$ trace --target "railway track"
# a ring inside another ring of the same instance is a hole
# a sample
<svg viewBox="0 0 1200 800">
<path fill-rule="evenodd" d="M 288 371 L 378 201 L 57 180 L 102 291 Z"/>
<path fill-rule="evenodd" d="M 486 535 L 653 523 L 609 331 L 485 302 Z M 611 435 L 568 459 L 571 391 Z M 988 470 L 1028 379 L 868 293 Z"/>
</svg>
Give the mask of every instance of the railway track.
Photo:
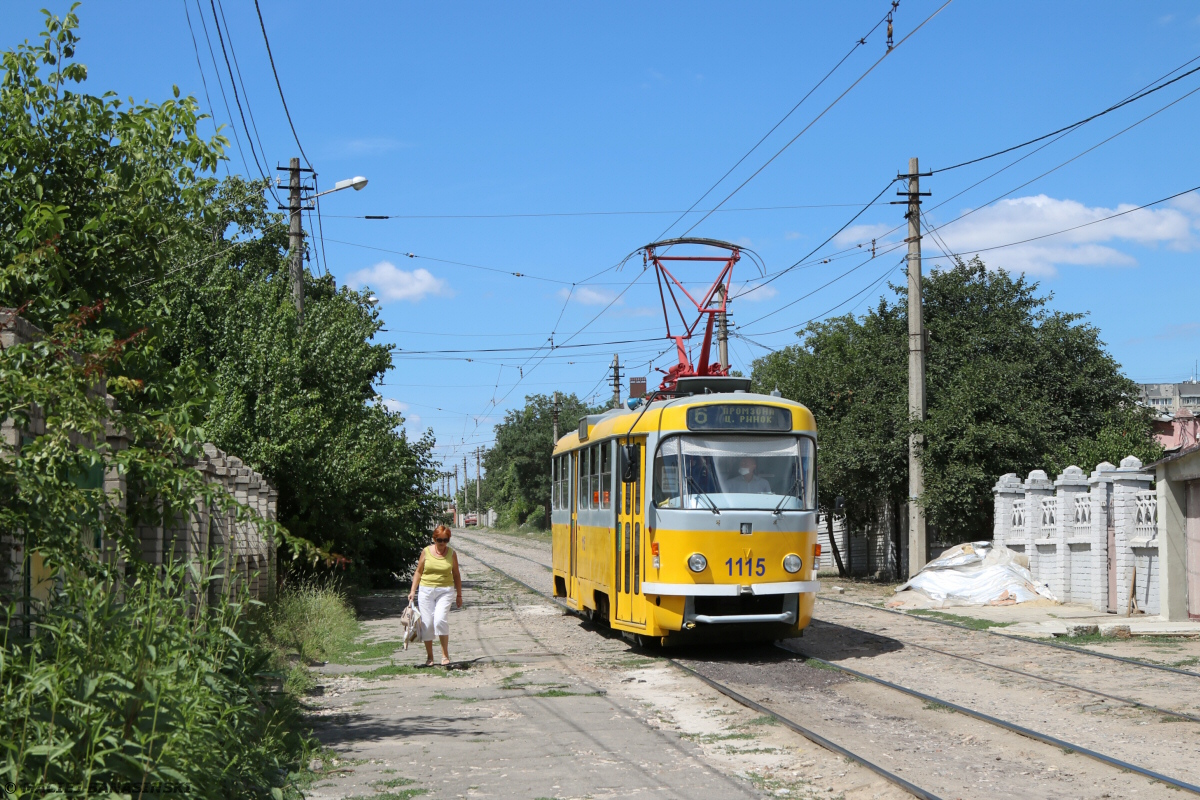
<svg viewBox="0 0 1200 800">
<path fill-rule="evenodd" d="M 820 597 L 821 602 L 836 603 L 904 617 L 910 619 L 976 632 L 982 632 L 995 636 L 1022 643 L 1059 649 L 1103 659 L 1130 664 L 1140 667 L 1193 677 L 1200 678 L 1200 672 L 1145 661 L 1138 659 L 1091 651 L 1080 647 L 1005 633 L 989 629 L 981 631 L 958 623 L 911 614 L 901 611 L 829 597 Z"/>
<path fill-rule="evenodd" d="M 713 679 L 675 659 L 667 657 L 665 661 L 695 677 L 727 697 L 761 714 L 767 715 L 816 744 L 851 760 L 922 800 L 943 800 L 940 796 L 926 790 L 841 744 L 830 739 L 786 716 L 741 694 L 728 685 Z M 474 553 L 463 552 L 489 569 L 502 575 L 532 592 L 543 597 L 568 612 L 576 612 L 551 594 L 534 586 Z M 468 539 L 471 544 L 485 547 L 506 555 L 522 559 L 550 571 L 550 566 L 526 556 L 510 552 L 481 541 Z"/>
<path fill-rule="evenodd" d="M 783 650 L 840 672 L 939 707 L 953 710 L 970 718 L 1068 752 L 1089 758 L 1122 771 L 1131 772 L 1193 794 L 1200 794 L 1200 785 L 1158 771 L 1020 724 L 1015 723 L 887 679 L 822 659 L 793 645 Z M 696 676 L 712 687 L 740 703 L 771 716 L 812 741 L 848 757 L 918 797 L 933 797 L 932 792 L 917 786 L 886 768 L 767 706 L 752 700 L 732 687 L 675 658 L 666 658 L 671 664 Z M 1200 722 L 1200 716 L 1062 680 L 907 640 L 888 635 L 897 642 L 942 657 L 965 661 L 986 669 L 992 669 L 1042 683 L 1055 689 L 1078 692 L 1190 722 Z M 548 572 L 552 569 L 546 562 L 472 536 L 468 542 L 511 558 L 520 559 Z M 899 615 L 906 618 L 943 624 L 975 633 L 979 631 L 961 626 L 861 604 L 822 598 L 831 602 Z M 1077 648 L 1059 647 L 1073 653 L 1102 657 L 1132 666 L 1152 669 L 1163 667 L 1138 660 L 1095 653 Z M 495 565 L 479 559 L 484 564 L 565 608 L 565 604 Z M 1199 677 L 1197 673 L 1175 668 L 1164 668 L 1167 672 Z M 1033 644 L 1051 644 L 1009 635 L 1004 637 Z"/>
</svg>

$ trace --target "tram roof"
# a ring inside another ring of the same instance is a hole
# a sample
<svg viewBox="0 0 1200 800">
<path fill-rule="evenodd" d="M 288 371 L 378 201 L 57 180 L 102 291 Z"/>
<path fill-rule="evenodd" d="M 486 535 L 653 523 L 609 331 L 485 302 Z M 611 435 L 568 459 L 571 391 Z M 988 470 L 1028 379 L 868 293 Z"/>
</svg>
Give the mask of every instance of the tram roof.
<svg viewBox="0 0 1200 800">
<path fill-rule="evenodd" d="M 589 432 L 586 442 L 592 442 L 615 436 L 640 435 L 657 432 L 687 431 L 686 410 L 690 407 L 724 404 L 748 404 L 778 407 L 792 410 L 793 432 L 816 433 L 815 421 L 810 411 L 802 404 L 782 397 L 746 392 L 713 393 L 655 400 L 646 408 L 639 406 L 632 410 L 619 408 L 586 417 Z M 579 430 L 565 433 L 555 445 L 554 454 L 575 450 L 580 446 Z"/>
</svg>

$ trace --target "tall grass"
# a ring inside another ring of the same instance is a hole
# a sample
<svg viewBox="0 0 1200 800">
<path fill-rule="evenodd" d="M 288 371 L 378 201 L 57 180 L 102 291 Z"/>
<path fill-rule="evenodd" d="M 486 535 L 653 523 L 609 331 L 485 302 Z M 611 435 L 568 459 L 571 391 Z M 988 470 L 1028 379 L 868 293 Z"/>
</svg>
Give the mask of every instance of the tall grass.
<svg viewBox="0 0 1200 800">
<path fill-rule="evenodd" d="M 182 566 L 139 570 L 140 576 L 128 582 L 111 576 L 106 582 L 70 566 L 63 568 L 56 592 L 39 612 L 30 638 L 21 637 L 10 612 L 0 648 L 0 715 L 5 731 L 0 737 L 0 783 L 14 788 L 11 797 L 275 797 L 298 794 L 288 787 L 288 776 L 306 757 L 309 745 L 300 728 L 297 704 L 277 689 L 278 679 L 269 672 L 270 651 L 260 643 L 245 596 L 205 605 L 206 583 L 201 575 Z"/>
<path fill-rule="evenodd" d="M 265 632 L 272 643 L 287 650 L 293 650 L 305 663 L 332 659 L 349 651 L 360 631 L 354 612 L 345 595 L 336 585 L 321 583 L 310 579 L 299 583 L 285 586 L 264 617 Z"/>
</svg>

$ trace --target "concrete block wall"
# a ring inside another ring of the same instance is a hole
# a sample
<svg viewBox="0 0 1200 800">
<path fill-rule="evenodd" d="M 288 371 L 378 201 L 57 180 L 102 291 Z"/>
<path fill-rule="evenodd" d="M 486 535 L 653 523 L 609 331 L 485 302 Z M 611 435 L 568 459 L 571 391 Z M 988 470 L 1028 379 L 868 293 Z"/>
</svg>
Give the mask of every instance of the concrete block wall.
<svg viewBox="0 0 1200 800">
<path fill-rule="evenodd" d="M 1033 470 L 1023 482 L 1012 472 L 1001 477 L 994 486 L 995 507 L 994 540 L 1028 555 L 1032 574 L 1064 602 L 1079 603 L 1100 611 L 1126 612 L 1132 584 L 1140 609 L 1149 614 L 1158 614 L 1158 585 L 1157 496 L 1150 488 L 1153 477 L 1136 457 L 1125 457 L 1119 467 L 1103 461 L 1088 477 L 1078 466 L 1070 466 L 1051 483 L 1043 470 Z M 1113 530 L 1114 550 L 1109 565 L 1109 527 Z M 1110 570 L 1115 579 L 1115 594 L 1110 598 Z"/>
</svg>

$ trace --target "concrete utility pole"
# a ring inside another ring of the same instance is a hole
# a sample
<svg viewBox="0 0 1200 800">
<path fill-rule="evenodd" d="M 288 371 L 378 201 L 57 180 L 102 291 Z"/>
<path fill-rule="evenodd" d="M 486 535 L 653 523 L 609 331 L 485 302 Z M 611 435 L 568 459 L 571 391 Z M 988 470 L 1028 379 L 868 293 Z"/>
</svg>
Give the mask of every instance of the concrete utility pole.
<svg viewBox="0 0 1200 800">
<path fill-rule="evenodd" d="M 908 190 L 897 194 L 907 194 L 908 246 L 908 328 L 909 350 L 909 418 L 915 421 L 924 421 L 926 416 L 925 361 L 925 334 L 923 322 L 921 234 L 919 174 L 918 158 L 910 158 L 908 173 Z M 909 439 L 909 500 L 908 504 L 909 538 L 908 577 L 914 576 L 926 563 L 928 550 L 925 515 L 918 502 L 923 494 L 924 480 L 921 453 L 924 438 L 914 432 Z"/>
<path fill-rule="evenodd" d="M 467 454 L 465 452 L 463 458 L 463 510 L 465 514 L 468 505 L 467 498 L 467 489 L 468 469 Z"/>
<path fill-rule="evenodd" d="M 730 364 L 728 354 L 728 341 L 727 312 L 723 310 L 718 312 L 717 317 L 718 326 L 717 335 L 718 349 L 720 365 L 724 370 L 728 371 Z M 725 301 L 725 287 L 723 283 L 717 287 L 718 301 Z"/>
<path fill-rule="evenodd" d="M 557 445 L 558 435 L 558 428 L 560 408 L 559 401 L 559 393 L 554 391 L 551 409 L 552 423 L 552 446 Z"/>
<path fill-rule="evenodd" d="M 614 408 L 619 408 L 621 404 L 621 377 L 620 370 L 619 355 L 615 354 L 612 364 L 613 374 L 612 379 L 612 383 L 614 391 L 613 400 Z"/>
<path fill-rule="evenodd" d="M 289 246 L 291 258 L 289 271 L 293 298 L 298 318 L 298 323 L 302 324 L 304 307 L 303 256 L 304 252 L 303 233 L 301 222 L 302 199 L 301 194 L 301 177 L 300 158 L 290 158 L 288 171 L 289 175 Z"/>
<path fill-rule="evenodd" d="M 477 469 L 476 476 L 476 500 L 477 526 L 481 526 L 478 516 L 481 512 L 481 453 L 482 447 L 477 447 L 475 452 Z"/>
</svg>

